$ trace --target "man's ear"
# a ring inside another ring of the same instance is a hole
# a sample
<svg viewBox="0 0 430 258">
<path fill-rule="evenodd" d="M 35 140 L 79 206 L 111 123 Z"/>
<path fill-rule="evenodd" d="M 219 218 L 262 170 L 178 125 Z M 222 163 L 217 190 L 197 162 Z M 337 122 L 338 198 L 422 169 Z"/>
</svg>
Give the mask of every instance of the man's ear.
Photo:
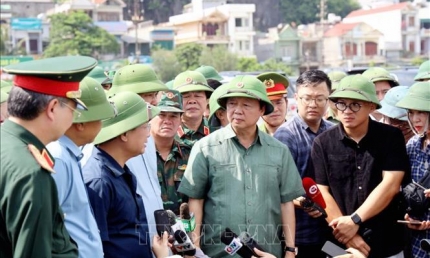
<svg viewBox="0 0 430 258">
<path fill-rule="evenodd" d="M 123 142 L 127 142 L 128 140 L 128 136 L 127 138 L 128 132 L 126 132 L 124 133 L 119 136 L 120 138 Z"/>
<path fill-rule="evenodd" d="M 77 131 L 82 132 L 85 128 L 85 127 L 84 123 L 74 123 L 73 125 L 76 129 Z"/>
<path fill-rule="evenodd" d="M 57 110 L 61 104 L 59 100 L 55 98 L 48 102 L 46 109 L 41 113 L 45 113 L 47 117 L 51 120 L 54 120 L 55 118 L 55 112 L 59 111 Z"/>
</svg>

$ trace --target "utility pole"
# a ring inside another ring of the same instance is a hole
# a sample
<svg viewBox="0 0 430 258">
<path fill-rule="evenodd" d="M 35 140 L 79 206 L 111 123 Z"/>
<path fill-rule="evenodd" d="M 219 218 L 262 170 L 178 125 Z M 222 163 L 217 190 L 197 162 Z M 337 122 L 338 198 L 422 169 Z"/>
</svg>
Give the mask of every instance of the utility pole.
<svg viewBox="0 0 430 258">
<path fill-rule="evenodd" d="M 134 12 L 134 13 L 131 18 L 132 21 L 135 26 L 135 62 L 138 63 L 139 61 L 140 53 L 140 49 L 138 37 L 138 24 L 142 22 L 144 19 L 143 15 L 144 11 L 143 6 L 143 1 L 145 0 L 133 0 L 134 2 L 133 6 Z M 129 8 L 129 13 L 131 12 Z M 142 7 L 141 9 L 141 5 L 142 3 Z"/>
<path fill-rule="evenodd" d="M 320 26 L 323 39 L 324 37 L 325 27 L 324 23 L 325 24 L 324 18 L 326 14 L 326 0 L 320 0 L 320 15 L 319 13 L 320 21 Z M 321 57 L 320 64 L 320 68 L 321 70 L 324 65 L 324 40 L 322 40 L 319 42 L 320 46 L 320 59 Z"/>
</svg>

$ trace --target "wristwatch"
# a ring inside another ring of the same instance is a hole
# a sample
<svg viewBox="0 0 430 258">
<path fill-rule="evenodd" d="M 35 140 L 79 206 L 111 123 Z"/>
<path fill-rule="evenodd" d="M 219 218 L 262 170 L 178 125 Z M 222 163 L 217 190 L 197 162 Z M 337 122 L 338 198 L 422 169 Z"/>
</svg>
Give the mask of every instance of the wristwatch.
<svg viewBox="0 0 430 258">
<path fill-rule="evenodd" d="M 362 221 L 360 217 L 357 213 L 353 213 L 351 216 L 352 221 L 357 225 L 361 225 Z"/>
<path fill-rule="evenodd" d="M 286 252 L 293 252 L 297 257 L 298 252 L 298 248 L 296 247 L 290 247 L 286 246 L 284 250 Z"/>
</svg>

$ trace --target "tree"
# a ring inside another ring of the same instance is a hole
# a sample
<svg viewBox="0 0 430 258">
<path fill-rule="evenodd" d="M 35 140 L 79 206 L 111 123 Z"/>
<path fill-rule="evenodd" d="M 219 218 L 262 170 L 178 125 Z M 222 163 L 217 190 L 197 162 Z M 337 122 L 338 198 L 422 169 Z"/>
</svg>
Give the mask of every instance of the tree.
<svg viewBox="0 0 430 258">
<path fill-rule="evenodd" d="M 200 65 L 208 65 L 213 66 L 216 70 L 221 71 L 228 71 L 235 70 L 237 66 L 238 60 L 238 56 L 228 51 L 227 46 L 220 45 L 212 48 L 204 47 L 200 59 Z"/>
<path fill-rule="evenodd" d="M 297 24 L 306 24 L 315 22 L 321 20 L 318 16 L 320 12 L 319 6 L 320 2 L 319 0 L 280 0 L 281 17 L 283 17 L 283 22 L 288 23 L 293 22 Z M 352 11 L 360 8 L 360 6 L 356 0 L 327 0 L 326 5 L 326 15 L 329 13 L 333 13 L 342 17 L 344 17 Z M 327 17 L 323 17 L 326 19 Z"/>
<path fill-rule="evenodd" d="M 239 58 L 238 62 L 237 69 L 243 72 L 248 72 L 257 71 L 261 70 L 261 66 L 258 62 L 256 58 L 255 58 L 241 57 L 243 58 Z"/>
<path fill-rule="evenodd" d="M 193 43 L 189 43 L 191 44 L 187 44 L 179 45 L 174 51 L 177 59 L 181 65 L 183 69 L 188 70 L 195 70 L 198 66 L 199 68 L 199 60 L 203 47 L 201 44 Z"/>
<path fill-rule="evenodd" d="M 174 52 L 167 50 L 163 49 L 159 49 L 152 52 L 153 66 L 157 74 L 162 81 L 165 82 L 169 81 L 175 78 L 179 73 L 183 71 L 183 69 L 181 65 L 178 61 Z"/>
<path fill-rule="evenodd" d="M 114 36 L 110 34 L 105 30 L 93 24 L 92 20 L 86 13 L 79 11 L 66 14 L 57 14 L 50 16 L 51 25 L 52 25 L 50 33 L 50 42 L 44 53 L 45 57 L 49 57 L 65 55 L 80 55 L 91 56 L 98 58 L 98 54 L 117 53 L 119 50 L 119 45 Z"/>
<path fill-rule="evenodd" d="M 289 66 L 282 62 L 276 60 L 272 58 L 265 61 L 262 66 L 262 70 L 267 71 L 279 71 L 284 72 L 288 75 L 292 75 L 293 73 L 292 69 Z"/>
</svg>

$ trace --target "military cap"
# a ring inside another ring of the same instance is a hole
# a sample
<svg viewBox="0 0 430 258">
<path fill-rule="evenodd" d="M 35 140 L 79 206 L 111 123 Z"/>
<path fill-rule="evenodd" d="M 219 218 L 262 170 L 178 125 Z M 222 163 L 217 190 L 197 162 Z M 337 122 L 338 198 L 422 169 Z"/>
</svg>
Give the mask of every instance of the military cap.
<svg viewBox="0 0 430 258">
<path fill-rule="evenodd" d="M 210 66 L 203 65 L 199 67 L 194 71 L 200 72 L 206 79 L 206 80 L 211 79 L 219 81 L 222 81 L 223 79 L 223 77 L 219 75 L 218 71 L 214 68 L 215 67 Z"/>
<path fill-rule="evenodd" d="M 207 82 L 206 78 L 199 72 L 193 71 L 186 71 L 177 75 L 174 80 L 173 85 L 173 89 L 177 90 L 182 94 L 186 92 L 199 91 L 205 91 L 210 93 L 214 91 L 213 90 L 207 83 Z"/>
<path fill-rule="evenodd" d="M 97 61 L 93 58 L 85 56 L 63 56 L 23 62 L 7 66 L 2 69 L 7 73 L 14 74 L 14 85 L 35 92 L 59 97 L 63 97 L 72 99 L 78 103 L 78 108 L 82 109 L 86 108 L 83 102 L 78 99 L 81 95 L 79 88 L 79 82 L 97 65 Z"/>
<path fill-rule="evenodd" d="M 289 82 L 287 78 L 278 73 L 270 72 L 266 72 L 268 73 L 263 73 L 257 76 L 258 79 L 265 85 L 267 94 L 270 100 L 275 100 L 280 99 L 286 97 L 287 91 L 288 85 L 289 87 Z"/>
<path fill-rule="evenodd" d="M 375 86 L 369 79 L 362 75 L 357 74 L 355 75 L 350 75 L 343 78 L 340 82 L 337 90 L 332 93 L 329 97 L 330 100 L 335 100 L 340 98 L 353 99 L 360 100 L 373 103 L 377 105 L 378 110 L 381 106 L 376 94 Z"/>
<path fill-rule="evenodd" d="M 183 111 L 182 100 L 182 95 L 178 92 L 180 91 L 172 90 L 168 90 L 163 92 L 162 93 L 160 100 L 157 105 L 158 108 L 163 112 L 179 112 L 181 113 L 185 111 Z"/>
<path fill-rule="evenodd" d="M 0 81 L 1 85 L 1 91 L 2 89 L 5 93 L 9 93 L 11 90 L 13 86 L 13 84 L 9 82 L 2 80 Z"/>
<path fill-rule="evenodd" d="M 273 112 L 274 108 L 270 100 L 267 95 L 265 87 L 263 83 L 255 77 L 250 75 L 239 75 L 232 80 L 226 84 L 225 93 L 221 95 L 218 99 L 218 103 L 221 107 L 226 108 L 226 104 L 227 98 L 236 97 L 244 97 L 249 98 L 256 99 L 265 104 L 265 111 L 264 115 L 267 115 Z"/>
<path fill-rule="evenodd" d="M 103 85 L 108 84 L 112 84 L 113 79 L 116 72 L 117 71 L 113 70 L 106 73 L 107 78 L 101 83 Z"/>
<path fill-rule="evenodd" d="M 109 94 L 113 94 L 124 91 L 130 91 L 138 94 L 168 90 L 167 86 L 164 85 L 158 78 L 154 70 L 150 66 L 142 64 L 132 64 L 123 67 L 116 72 L 113 79 L 112 83 L 112 87 L 109 91 Z"/>
<path fill-rule="evenodd" d="M 423 82 L 416 82 L 409 88 L 408 92 L 405 97 L 400 100 L 396 105 L 398 107 L 412 110 L 416 110 L 430 112 L 430 81 Z"/>
<path fill-rule="evenodd" d="M 404 121 L 407 121 L 407 111 L 404 109 L 397 107 L 396 106 L 396 105 L 407 93 L 410 87 L 406 86 L 398 86 L 390 89 L 386 94 L 381 102 L 380 102 L 382 107 L 378 110 L 378 112 L 388 117 Z"/>
<path fill-rule="evenodd" d="M 80 112 L 79 116 L 75 115 L 73 123 L 84 123 L 86 122 L 103 120 L 115 116 L 115 111 L 113 105 L 110 104 L 107 98 L 104 90 L 100 83 L 94 79 L 90 77 L 85 77 L 80 83 L 80 89 L 82 93 L 80 100 L 87 106 L 88 110 Z"/>
<path fill-rule="evenodd" d="M 399 83 L 386 69 L 379 67 L 372 67 L 363 72 L 362 75 L 374 83 L 380 81 L 387 81 L 392 82 L 394 86 L 398 86 L 400 84 Z"/>
<path fill-rule="evenodd" d="M 8 98 L 8 94 L 3 90 L 0 90 L 0 103 L 2 103 L 6 102 Z"/>
<path fill-rule="evenodd" d="M 152 106 L 146 103 L 140 96 L 135 93 L 127 91 L 120 92 L 110 97 L 109 100 L 116 108 L 117 112 L 116 116 L 103 120 L 102 129 L 95 139 L 94 144 L 99 144 L 110 140 L 145 123 L 150 121 L 154 117 L 158 115 L 160 111 L 158 107 Z"/>
<path fill-rule="evenodd" d="M 94 79 L 100 84 L 107 79 L 107 77 L 104 70 L 99 66 L 95 66 L 87 76 L 92 78 Z"/>
<path fill-rule="evenodd" d="M 222 108 L 218 103 L 218 98 L 222 95 L 226 93 L 226 90 L 228 86 L 227 84 L 223 84 L 214 91 L 211 96 L 209 100 L 209 107 L 210 113 L 208 119 L 211 125 L 216 123 L 212 122 L 212 120 L 215 119 L 214 113 L 215 115 L 216 111 Z"/>
<path fill-rule="evenodd" d="M 430 60 L 427 60 L 420 65 L 418 73 L 414 78 L 415 81 L 430 80 Z"/>
<path fill-rule="evenodd" d="M 165 84 L 169 89 L 173 89 L 173 84 L 174 80 L 171 80 L 165 83 Z"/>
<path fill-rule="evenodd" d="M 328 76 L 332 83 L 332 85 L 331 90 L 333 91 L 337 90 L 339 83 L 341 80 L 342 79 L 348 75 L 345 72 L 341 71 L 333 71 L 329 73 L 328 73 L 327 77 Z"/>
</svg>

